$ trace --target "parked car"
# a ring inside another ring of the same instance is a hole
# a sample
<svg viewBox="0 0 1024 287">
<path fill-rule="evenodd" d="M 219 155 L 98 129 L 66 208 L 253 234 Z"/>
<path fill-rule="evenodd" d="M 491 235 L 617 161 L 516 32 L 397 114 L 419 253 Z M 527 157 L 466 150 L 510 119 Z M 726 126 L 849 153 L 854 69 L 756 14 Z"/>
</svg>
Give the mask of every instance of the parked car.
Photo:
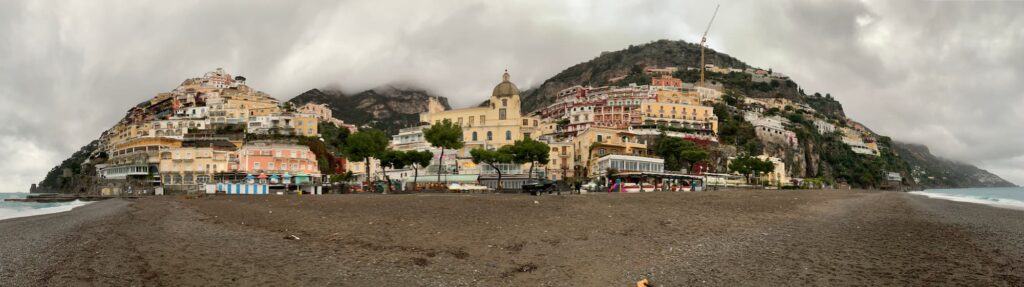
<svg viewBox="0 0 1024 287">
<path fill-rule="evenodd" d="M 599 192 L 598 188 L 596 183 L 590 182 L 587 183 L 582 185 L 581 188 L 581 193 L 590 192 Z"/>
<path fill-rule="evenodd" d="M 542 180 L 535 180 L 529 181 L 525 183 L 521 186 L 523 192 L 528 192 L 532 195 L 539 195 L 540 193 L 547 192 L 549 193 L 554 192 L 557 187 L 553 181 L 546 180 L 540 179 Z"/>
</svg>

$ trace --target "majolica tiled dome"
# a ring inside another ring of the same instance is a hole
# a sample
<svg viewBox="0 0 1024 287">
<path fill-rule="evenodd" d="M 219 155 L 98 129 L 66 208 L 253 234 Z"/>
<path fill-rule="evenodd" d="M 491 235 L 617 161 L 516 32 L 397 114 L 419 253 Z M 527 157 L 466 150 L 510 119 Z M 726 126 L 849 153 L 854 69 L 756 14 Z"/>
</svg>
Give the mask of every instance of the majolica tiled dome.
<svg viewBox="0 0 1024 287">
<path fill-rule="evenodd" d="M 495 97 L 510 97 L 514 95 L 519 95 L 520 91 L 510 80 L 510 76 L 507 71 L 503 75 L 503 81 L 496 86 L 493 91 L 492 96 Z"/>
</svg>

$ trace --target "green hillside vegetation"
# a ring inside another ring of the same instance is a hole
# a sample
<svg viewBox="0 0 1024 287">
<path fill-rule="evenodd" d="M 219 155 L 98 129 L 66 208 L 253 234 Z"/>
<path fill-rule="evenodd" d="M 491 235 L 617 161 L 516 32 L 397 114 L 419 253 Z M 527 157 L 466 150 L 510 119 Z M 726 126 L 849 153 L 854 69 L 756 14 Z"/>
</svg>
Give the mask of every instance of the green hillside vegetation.
<svg viewBox="0 0 1024 287">
<path fill-rule="evenodd" d="M 612 78 L 629 74 L 637 66 L 644 67 L 648 66 L 667 67 L 696 67 L 700 65 L 700 47 L 696 44 L 681 41 L 659 40 L 641 45 L 630 45 L 627 49 L 610 52 L 605 52 L 592 60 L 569 67 L 546 81 L 536 88 L 527 90 L 522 93 L 522 103 L 524 111 L 533 111 L 551 103 L 551 96 L 561 90 L 576 85 L 585 85 L 598 86 L 614 84 L 607 81 Z M 732 57 L 706 48 L 706 62 L 723 67 L 746 68 L 746 64 Z M 624 80 L 617 83 L 630 83 Z"/>
<path fill-rule="evenodd" d="M 419 113 L 426 110 L 428 97 L 435 97 L 424 90 L 387 87 L 378 89 L 367 90 L 359 93 L 349 95 L 337 90 L 329 90 L 313 89 L 305 92 L 293 98 L 287 102 L 299 106 L 309 103 L 325 103 L 329 105 L 334 116 L 360 128 L 367 127 L 379 129 L 388 134 L 396 134 L 399 129 L 419 124 Z M 443 106 L 448 107 L 447 98 L 438 97 Z"/>
<path fill-rule="evenodd" d="M 82 147 L 68 158 L 63 161 L 58 165 L 51 169 L 46 175 L 44 179 L 37 185 L 44 190 L 56 191 L 64 187 L 58 185 L 59 181 L 58 177 L 61 176 L 65 168 L 70 169 L 72 174 L 81 174 L 83 167 L 83 163 L 88 160 L 91 154 L 96 151 L 99 146 L 99 140 L 93 140 L 92 142 Z"/>
</svg>

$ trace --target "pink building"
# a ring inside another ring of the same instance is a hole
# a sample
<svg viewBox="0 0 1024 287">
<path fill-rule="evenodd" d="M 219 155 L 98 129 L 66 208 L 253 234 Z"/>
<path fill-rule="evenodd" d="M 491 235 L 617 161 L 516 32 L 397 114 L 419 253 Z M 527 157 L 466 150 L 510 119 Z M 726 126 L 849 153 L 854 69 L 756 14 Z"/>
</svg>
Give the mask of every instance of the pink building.
<svg viewBox="0 0 1024 287">
<path fill-rule="evenodd" d="M 238 170 L 252 175 L 264 174 L 268 176 L 278 175 L 282 177 L 286 174 L 292 176 L 307 175 L 311 177 L 318 177 L 320 173 L 316 156 L 307 146 L 290 143 L 268 142 L 257 141 L 246 144 L 239 149 L 238 156 Z"/>
</svg>

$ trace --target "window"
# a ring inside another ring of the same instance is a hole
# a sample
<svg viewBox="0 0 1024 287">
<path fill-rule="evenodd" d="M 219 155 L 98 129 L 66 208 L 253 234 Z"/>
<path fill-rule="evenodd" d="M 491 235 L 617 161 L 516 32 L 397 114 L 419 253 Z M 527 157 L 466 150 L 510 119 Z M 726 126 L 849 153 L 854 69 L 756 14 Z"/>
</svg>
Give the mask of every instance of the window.
<svg viewBox="0 0 1024 287">
<path fill-rule="evenodd" d="M 470 116 L 468 121 L 468 125 L 471 126 L 473 125 L 475 120 L 475 116 Z"/>
<path fill-rule="evenodd" d="M 291 151 L 291 154 L 290 154 L 292 158 L 298 157 L 297 156 L 297 155 L 296 151 Z"/>
<path fill-rule="evenodd" d="M 457 117 L 457 122 L 460 127 L 463 126 L 463 119 L 464 118 L 460 117 L 458 119 Z"/>
<path fill-rule="evenodd" d="M 512 140 L 512 132 L 510 131 L 506 131 L 506 140 Z"/>
<path fill-rule="evenodd" d="M 508 100 L 506 99 L 502 99 L 502 107 L 507 107 Z"/>
<path fill-rule="evenodd" d="M 493 135 L 491 131 L 488 131 L 487 134 L 487 139 L 488 141 L 493 140 Z"/>
<path fill-rule="evenodd" d="M 484 115 L 481 115 L 480 118 L 480 124 L 483 125 L 486 123 L 486 119 Z"/>
<path fill-rule="evenodd" d="M 255 162 L 254 165 L 254 169 L 259 170 L 260 168 L 260 164 L 259 162 Z"/>
<path fill-rule="evenodd" d="M 277 152 L 276 150 L 276 157 L 282 157 L 282 151 L 278 150 Z"/>
<path fill-rule="evenodd" d="M 523 119 L 522 122 L 523 122 L 523 126 L 528 126 L 529 124 L 529 120 L 527 119 Z"/>
<path fill-rule="evenodd" d="M 597 135 L 597 142 L 602 142 L 603 140 L 603 139 L 602 135 Z"/>
<path fill-rule="evenodd" d="M 473 131 L 475 132 L 472 132 L 471 140 L 473 141 L 477 141 L 477 132 Z"/>
<path fill-rule="evenodd" d="M 272 170 L 275 169 L 275 163 L 273 162 L 269 162 L 268 165 L 268 169 Z"/>
<path fill-rule="evenodd" d="M 501 108 L 500 110 L 499 108 L 499 120 L 506 120 L 506 110 L 505 108 Z"/>
<path fill-rule="evenodd" d="M 538 125 L 538 121 L 536 120 L 533 121 L 533 126 L 537 127 Z"/>
</svg>

